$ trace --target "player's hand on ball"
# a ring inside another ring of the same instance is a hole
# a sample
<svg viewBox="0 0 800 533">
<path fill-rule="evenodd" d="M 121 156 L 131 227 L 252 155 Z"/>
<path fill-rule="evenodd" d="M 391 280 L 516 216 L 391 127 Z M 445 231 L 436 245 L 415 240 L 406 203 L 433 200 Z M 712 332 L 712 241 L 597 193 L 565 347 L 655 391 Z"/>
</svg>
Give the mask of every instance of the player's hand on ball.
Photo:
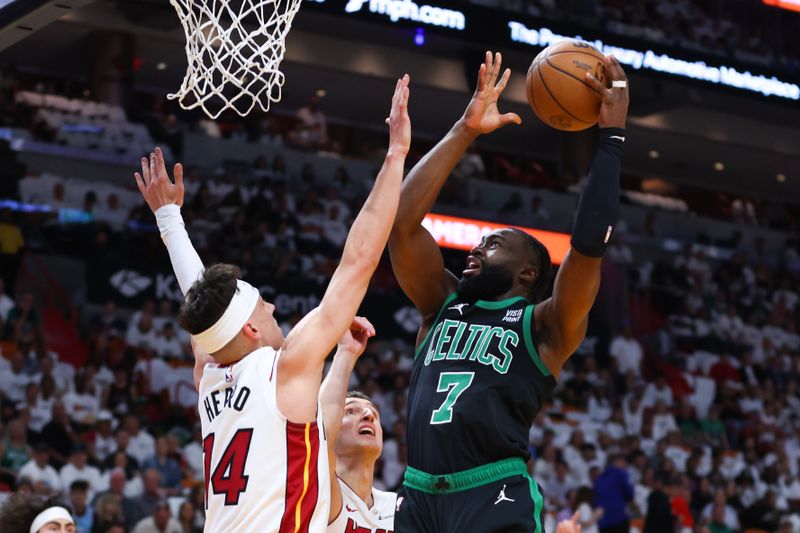
<svg viewBox="0 0 800 533">
<path fill-rule="evenodd" d="M 625 128 L 626 119 L 629 105 L 629 89 L 626 75 L 619 62 L 612 54 L 605 57 L 605 66 L 607 86 L 601 82 L 590 73 L 586 73 L 587 80 L 603 97 L 599 118 L 599 128 L 605 128 L 610 127 Z M 625 82 L 624 87 L 614 87 L 613 82 Z"/>
<path fill-rule="evenodd" d="M 392 101 L 392 105 L 390 115 L 385 122 L 389 125 L 390 133 L 389 153 L 405 157 L 410 149 L 411 137 L 411 125 L 410 118 L 408 114 L 408 103 L 410 95 L 409 84 L 410 78 L 407 73 L 402 79 L 398 79 Z"/>
<path fill-rule="evenodd" d="M 506 87 L 511 73 L 511 69 L 506 69 L 498 81 L 502 64 L 502 56 L 499 52 L 493 56 L 491 52 L 487 51 L 485 61 L 480 68 L 476 90 L 463 116 L 463 122 L 466 127 L 477 134 L 487 134 L 508 124 L 521 124 L 521 118 L 515 113 L 500 114 L 498 107 L 498 100 Z"/>
<path fill-rule="evenodd" d="M 556 533 L 580 533 L 581 529 L 579 522 L 578 523 L 579 514 L 576 512 L 570 520 L 564 520 L 560 522 L 557 526 Z"/>
<path fill-rule="evenodd" d="M 149 158 L 144 157 L 141 159 L 142 173 L 136 172 L 135 177 L 137 185 L 147 204 L 154 213 L 162 206 L 172 204 L 183 206 L 185 192 L 183 178 L 183 169 L 180 163 L 176 164 L 174 168 L 175 184 L 171 181 L 166 169 L 163 153 L 160 148 L 156 148 Z"/>
<path fill-rule="evenodd" d="M 353 321 L 348 332 L 347 330 L 338 343 L 338 348 L 337 353 L 345 353 L 358 358 L 364 351 L 367 345 L 368 340 L 376 334 L 375 328 L 366 318 L 356 316 Z"/>
</svg>

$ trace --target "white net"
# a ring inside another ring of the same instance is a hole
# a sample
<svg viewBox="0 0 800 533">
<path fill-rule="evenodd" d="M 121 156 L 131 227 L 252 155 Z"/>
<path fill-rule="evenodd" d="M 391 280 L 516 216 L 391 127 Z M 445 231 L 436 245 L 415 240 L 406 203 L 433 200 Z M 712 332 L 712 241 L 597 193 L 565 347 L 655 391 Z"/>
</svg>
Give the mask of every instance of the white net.
<svg viewBox="0 0 800 533">
<path fill-rule="evenodd" d="M 247 115 L 257 105 L 265 112 L 269 110 L 271 103 L 280 101 L 284 75 L 279 68 L 285 52 L 285 40 L 302 0 L 169 0 L 179 15 L 186 37 L 187 71 L 180 89 L 177 93 L 168 95 L 168 99 L 177 99 L 182 108 L 189 110 L 200 108 L 212 119 L 217 119 L 225 110 L 232 109 L 242 116 Z"/>
</svg>

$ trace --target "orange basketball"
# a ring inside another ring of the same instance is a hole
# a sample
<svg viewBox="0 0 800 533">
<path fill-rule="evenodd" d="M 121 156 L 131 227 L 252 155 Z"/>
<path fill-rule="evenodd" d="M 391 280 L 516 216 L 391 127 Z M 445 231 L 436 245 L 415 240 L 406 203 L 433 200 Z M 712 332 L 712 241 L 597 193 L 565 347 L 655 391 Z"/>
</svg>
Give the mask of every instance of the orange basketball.
<svg viewBox="0 0 800 533">
<path fill-rule="evenodd" d="M 602 100 L 602 96 L 586 81 L 585 74 L 589 72 L 604 83 L 605 79 L 604 55 L 593 46 L 585 42 L 574 40 L 569 40 L 549 46 L 536 56 L 527 74 L 527 95 L 529 104 L 539 118 L 545 123 L 557 129 L 567 131 L 577 131 L 587 129 L 597 123 Z"/>
</svg>

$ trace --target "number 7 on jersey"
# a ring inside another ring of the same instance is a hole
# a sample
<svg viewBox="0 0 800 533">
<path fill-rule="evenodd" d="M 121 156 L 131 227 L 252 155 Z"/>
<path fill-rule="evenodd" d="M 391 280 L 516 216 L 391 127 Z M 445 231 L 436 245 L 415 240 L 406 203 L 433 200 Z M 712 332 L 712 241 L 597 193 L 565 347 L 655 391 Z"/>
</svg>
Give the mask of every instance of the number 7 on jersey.
<svg viewBox="0 0 800 533">
<path fill-rule="evenodd" d="M 474 372 L 442 372 L 440 376 L 437 388 L 437 393 L 447 392 L 448 393 L 442 405 L 437 409 L 432 412 L 430 424 L 444 424 L 452 422 L 453 412 L 453 407 L 462 393 L 471 386 L 474 378 Z"/>
</svg>

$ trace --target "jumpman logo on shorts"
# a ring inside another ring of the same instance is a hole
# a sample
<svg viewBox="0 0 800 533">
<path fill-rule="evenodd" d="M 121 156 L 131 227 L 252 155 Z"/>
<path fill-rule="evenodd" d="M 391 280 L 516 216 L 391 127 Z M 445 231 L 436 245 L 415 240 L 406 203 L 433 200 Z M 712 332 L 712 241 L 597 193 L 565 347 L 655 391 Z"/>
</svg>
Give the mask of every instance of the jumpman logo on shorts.
<svg viewBox="0 0 800 533">
<path fill-rule="evenodd" d="M 516 501 L 507 497 L 506 497 L 505 493 L 506 485 L 504 484 L 498 496 L 498 498 L 494 505 L 496 505 L 503 501 L 514 502 Z"/>
</svg>

